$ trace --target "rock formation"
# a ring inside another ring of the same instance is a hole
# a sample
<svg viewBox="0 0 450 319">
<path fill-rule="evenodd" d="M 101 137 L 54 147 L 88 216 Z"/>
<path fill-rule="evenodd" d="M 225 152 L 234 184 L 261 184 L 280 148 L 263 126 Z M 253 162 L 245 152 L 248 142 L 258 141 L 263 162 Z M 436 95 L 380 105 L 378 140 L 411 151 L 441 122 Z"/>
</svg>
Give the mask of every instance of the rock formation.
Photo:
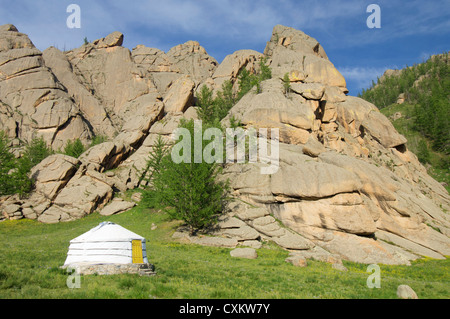
<svg viewBox="0 0 450 319">
<path fill-rule="evenodd" d="M 67 141 L 79 138 L 86 143 L 95 135 L 109 136 L 109 141 L 89 149 L 77 159 L 58 154 L 51 156 L 33 168 L 32 175 L 36 182 L 35 190 L 27 200 L 8 195 L 0 199 L 2 218 L 30 218 L 49 223 L 74 220 L 96 211 L 111 213 L 111 206 L 107 206 L 114 194 L 140 186 L 148 155 L 157 137 L 162 135 L 167 141 L 182 118 L 195 118 L 195 94 L 203 84 L 218 91 L 225 80 L 230 80 L 237 90 L 237 76 L 243 68 L 256 72 L 260 57 L 266 58 L 274 77 L 261 83 L 261 92 L 250 91 L 230 111 L 222 123 L 227 127 L 232 116 L 246 128 L 279 128 L 280 162 L 278 171 L 272 175 L 260 175 L 261 163 L 227 164 L 221 177 L 230 179 L 235 201 L 229 205 L 229 211 L 221 219 L 213 236 L 193 237 L 177 231 L 175 237 L 196 243 L 226 247 L 245 246 L 259 248 L 262 241 L 269 240 L 290 251 L 289 262 L 313 258 L 337 264 L 343 259 L 364 263 L 406 264 L 422 256 L 441 259 L 450 254 L 450 196 L 444 187 L 430 177 L 415 155 L 408 150 L 407 141 L 378 110 L 375 105 L 347 94 L 345 79 L 328 59 L 324 49 L 318 41 L 297 30 L 277 25 L 264 51 L 241 50 L 227 56 L 220 65 L 197 42 L 191 41 L 172 48 L 168 53 L 141 45 L 131 51 L 121 46 L 124 37 L 119 31 L 66 53 L 51 47 L 41 53 L 28 38 L 11 25 L 0 26 L 0 129 L 14 139 L 28 140 L 40 135 L 55 149 L 60 149 Z M 285 74 L 289 75 L 291 90 L 286 94 L 282 80 Z"/>
<path fill-rule="evenodd" d="M 34 47 L 28 36 L 19 32 L 13 25 L 2 25 L 0 30 L 0 111 L 2 122 L 0 129 L 5 129 L 11 138 L 17 138 L 28 141 L 37 135 L 42 136 L 47 143 L 52 145 L 56 149 L 61 148 L 66 140 L 78 138 L 86 142 L 93 134 L 79 108 L 68 93 L 66 88 L 61 84 L 46 64 L 42 53 Z"/>
</svg>

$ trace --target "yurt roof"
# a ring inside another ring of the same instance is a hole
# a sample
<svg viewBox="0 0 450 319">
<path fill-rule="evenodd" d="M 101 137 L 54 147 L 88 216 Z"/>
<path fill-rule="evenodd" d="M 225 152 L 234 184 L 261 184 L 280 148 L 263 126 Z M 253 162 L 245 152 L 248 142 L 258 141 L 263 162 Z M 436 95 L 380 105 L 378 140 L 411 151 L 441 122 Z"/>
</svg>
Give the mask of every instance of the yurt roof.
<svg viewBox="0 0 450 319">
<path fill-rule="evenodd" d="M 95 242 L 118 241 L 122 241 L 141 240 L 145 241 L 145 238 L 130 231 L 121 226 L 111 222 L 102 222 L 97 226 L 93 228 L 87 232 L 71 240 L 70 243 L 83 242 Z"/>
</svg>

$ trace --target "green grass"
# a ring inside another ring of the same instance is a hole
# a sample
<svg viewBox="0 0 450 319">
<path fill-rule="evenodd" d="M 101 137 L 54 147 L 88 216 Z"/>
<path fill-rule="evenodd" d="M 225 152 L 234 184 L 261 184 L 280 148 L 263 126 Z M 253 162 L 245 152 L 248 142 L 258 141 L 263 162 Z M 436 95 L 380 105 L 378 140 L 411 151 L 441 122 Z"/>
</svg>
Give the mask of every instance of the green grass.
<svg viewBox="0 0 450 319">
<path fill-rule="evenodd" d="M 449 260 L 422 260 L 414 262 L 412 266 L 381 266 L 381 289 L 369 289 L 366 284 L 369 275 L 366 271 L 368 265 L 344 262 L 349 272 L 341 272 L 332 268 L 329 264 L 309 260 L 307 268 L 298 268 L 286 263 L 287 252 L 270 243 L 258 250 L 258 258 L 254 260 L 232 258 L 229 253 L 230 249 L 201 246 L 176 242 L 171 237 L 179 222 L 169 220 L 165 214 L 137 206 L 129 212 L 109 217 L 93 214 L 77 221 L 48 225 L 29 220 L 7 221 L 0 223 L 0 298 L 105 298 L 143 299 L 154 298 L 252 299 L 346 298 L 396 298 L 396 290 L 399 284 L 409 284 L 421 298 L 450 298 Z M 147 250 L 150 262 L 155 265 L 157 276 L 143 277 L 131 274 L 104 276 L 93 275 L 81 277 L 81 289 L 68 289 L 66 282 L 69 274 L 59 268 L 64 262 L 70 240 L 106 220 L 114 222 L 147 238 Z M 158 226 L 154 231 L 150 229 L 152 222 Z"/>
</svg>

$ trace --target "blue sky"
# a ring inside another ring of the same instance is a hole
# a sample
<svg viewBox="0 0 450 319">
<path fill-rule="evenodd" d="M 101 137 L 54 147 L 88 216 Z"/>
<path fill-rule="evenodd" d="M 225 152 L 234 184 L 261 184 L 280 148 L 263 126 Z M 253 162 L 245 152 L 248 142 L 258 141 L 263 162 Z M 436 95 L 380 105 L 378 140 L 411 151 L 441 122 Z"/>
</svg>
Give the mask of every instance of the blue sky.
<svg viewBox="0 0 450 319">
<path fill-rule="evenodd" d="M 325 49 L 330 59 L 346 79 L 351 95 L 355 95 L 389 68 L 399 68 L 421 62 L 432 54 L 450 51 L 450 0 L 419 1 L 415 0 L 405 1 L 352 0 L 346 1 L 281 0 L 277 1 L 257 0 L 228 0 L 210 1 L 167 0 L 163 1 L 141 0 L 102 0 L 49 0 L 45 1 L 29 0 L 0 0 L 0 24 L 12 23 L 22 32 L 28 34 L 35 45 L 42 51 L 52 45 L 62 50 L 79 47 L 86 36 L 91 41 L 105 36 L 115 30 L 125 34 L 124 46 L 131 49 L 139 44 L 160 49 L 167 52 L 171 47 L 189 40 L 197 40 L 209 54 L 221 62 L 225 56 L 241 49 L 254 49 L 262 53 L 276 23 L 299 29 L 318 40 Z M 66 12 L 67 6 L 72 3 L 81 6 L 81 29 L 69 29 L 65 22 L 70 14 Z M 381 29 L 369 29 L 365 23 L 370 14 L 366 12 L 368 5 L 374 3 L 381 7 Z"/>
</svg>

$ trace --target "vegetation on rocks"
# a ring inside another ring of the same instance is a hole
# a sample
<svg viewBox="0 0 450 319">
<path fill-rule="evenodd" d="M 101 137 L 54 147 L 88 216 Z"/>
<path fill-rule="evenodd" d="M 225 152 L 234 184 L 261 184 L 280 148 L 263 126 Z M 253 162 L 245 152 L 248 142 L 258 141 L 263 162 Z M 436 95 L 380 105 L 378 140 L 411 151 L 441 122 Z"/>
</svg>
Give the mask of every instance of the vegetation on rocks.
<svg viewBox="0 0 450 319">
<path fill-rule="evenodd" d="M 268 79 L 272 78 L 271 70 L 267 65 L 266 59 L 261 58 L 259 64 L 259 72 L 252 73 L 245 68 L 241 69 L 238 76 L 238 82 L 239 88 L 236 94 L 233 91 L 233 83 L 229 80 L 224 81 L 222 85 L 222 90 L 219 90 L 215 98 L 213 96 L 213 90 L 204 85 L 201 89 L 197 97 L 197 101 L 199 108 L 197 112 L 199 117 L 202 121 L 217 127 L 222 119 L 226 117 L 233 106 L 246 94 L 254 87 L 256 86 L 256 92 L 261 94 L 261 82 Z"/>
<path fill-rule="evenodd" d="M 256 92 L 261 94 L 261 82 L 268 79 L 272 78 L 271 70 L 266 63 L 266 59 L 260 59 L 259 66 L 261 71 L 253 73 L 249 72 L 245 67 L 240 72 L 238 77 L 239 79 L 239 90 L 237 94 L 237 99 L 239 100 L 246 94 L 254 87 L 256 86 Z"/>
<path fill-rule="evenodd" d="M 229 110 L 233 107 L 236 102 L 235 94 L 233 94 L 233 90 L 231 81 L 225 81 L 222 86 L 222 90 L 218 92 L 216 97 L 213 99 L 213 91 L 206 86 L 202 87 L 199 94 L 197 98 L 199 107 L 197 113 L 200 120 L 207 124 L 211 124 L 214 126 L 218 126 L 220 121 L 228 114 Z"/>
<path fill-rule="evenodd" d="M 33 139 L 28 143 L 23 143 L 16 148 L 12 147 L 12 143 L 5 133 L 0 130 L 0 196 L 5 195 L 11 195 L 18 194 L 20 198 L 24 197 L 32 191 L 35 183 L 34 178 L 31 174 L 32 168 L 40 163 L 49 156 L 55 153 L 47 144 L 42 137 Z M 78 158 L 82 153 L 86 151 L 86 148 L 79 139 L 68 141 L 63 153 L 71 157 Z M 90 147 L 94 146 L 106 141 L 106 137 L 102 136 L 98 136 L 92 140 Z M 17 158 L 14 154 L 14 150 L 18 153 Z"/>
<path fill-rule="evenodd" d="M 14 184 L 14 179 L 15 175 L 14 169 L 16 166 L 17 161 L 14 156 L 9 150 L 9 144 L 7 139 L 3 132 L 0 132 L 0 195 L 7 195 L 16 193 L 16 188 Z"/>
<path fill-rule="evenodd" d="M 83 145 L 80 139 L 76 139 L 73 141 L 68 141 L 64 149 L 64 154 L 72 157 L 77 158 L 86 150 L 85 146 Z"/>
<path fill-rule="evenodd" d="M 44 138 L 35 138 L 37 139 L 33 139 L 30 143 L 26 145 L 23 152 L 22 157 L 26 158 L 29 163 L 30 168 L 38 164 L 44 159 L 54 153 L 47 145 L 43 139 Z"/>
<path fill-rule="evenodd" d="M 23 147 L 20 157 L 16 158 L 14 154 L 12 153 L 11 142 L 4 133 L 0 131 L 0 195 L 10 195 L 17 194 L 22 197 L 31 192 L 33 185 L 33 181 L 31 176 L 29 176 L 32 168 L 48 156 L 52 154 L 52 150 L 48 148 L 42 138 L 34 139 Z"/>
</svg>

